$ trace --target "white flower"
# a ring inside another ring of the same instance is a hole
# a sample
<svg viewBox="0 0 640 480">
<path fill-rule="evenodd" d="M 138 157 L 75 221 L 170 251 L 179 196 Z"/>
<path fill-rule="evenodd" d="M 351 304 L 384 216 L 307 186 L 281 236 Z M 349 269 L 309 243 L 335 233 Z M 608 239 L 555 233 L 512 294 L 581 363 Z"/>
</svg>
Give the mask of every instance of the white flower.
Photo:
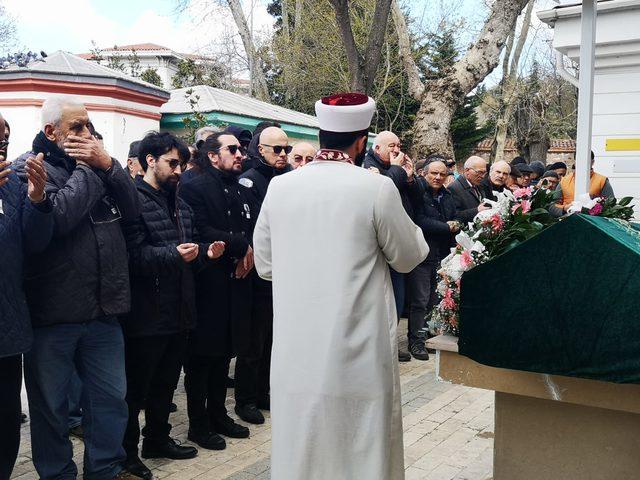
<svg viewBox="0 0 640 480">
<path fill-rule="evenodd" d="M 458 244 L 464 249 L 467 250 L 471 250 L 473 246 L 473 242 L 472 240 L 466 232 L 462 231 L 456 235 L 455 239 Z"/>
<path fill-rule="evenodd" d="M 590 209 L 594 207 L 601 198 L 597 197 L 592 200 L 589 194 L 583 194 L 578 197 L 578 199 L 573 201 L 567 211 L 570 214 L 574 213 L 578 213 L 582 211 L 582 208 Z"/>
<path fill-rule="evenodd" d="M 453 253 L 442 260 L 441 264 L 441 268 L 438 273 L 442 274 L 448 278 L 453 281 L 457 281 L 461 277 L 464 272 L 464 270 L 460 262 L 461 254 Z"/>
</svg>

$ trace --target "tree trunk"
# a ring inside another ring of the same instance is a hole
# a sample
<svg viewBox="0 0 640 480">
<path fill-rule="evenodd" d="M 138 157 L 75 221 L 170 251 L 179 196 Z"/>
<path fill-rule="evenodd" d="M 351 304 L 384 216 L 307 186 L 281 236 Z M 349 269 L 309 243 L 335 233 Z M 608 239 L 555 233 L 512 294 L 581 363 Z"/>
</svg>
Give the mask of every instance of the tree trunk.
<svg viewBox="0 0 640 480">
<path fill-rule="evenodd" d="M 438 81 L 433 84 L 428 84 L 415 120 L 414 127 L 413 152 L 414 158 L 425 157 L 433 153 L 438 153 L 450 158 L 454 158 L 453 144 L 450 133 L 450 126 L 453 115 L 457 107 L 457 99 L 450 95 L 447 84 Z"/>
<path fill-rule="evenodd" d="M 281 0 L 281 14 L 282 18 L 283 34 L 287 43 L 289 43 L 290 39 L 289 17 L 288 8 L 288 0 Z"/>
<path fill-rule="evenodd" d="M 302 17 L 302 13 L 304 6 L 304 0 L 296 0 L 295 5 L 294 29 L 299 26 L 301 25 Z"/>
<path fill-rule="evenodd" d="M 259 61 L 256 55 L 254 46 L 252 36 L 239 0 L 226 0 L 231 11 L 242 41 L 250 68 L 251 74 L 252 93 L 257 98 L 265 101 L 269 101 L 269 95 L 265 77 Z"/>
<path fill-rule="evenodd" d="M 388 18 L 392 0 L 376 0 L 376 5 L 374 15 L 375 20 L 372 24 L 365 53 L 361 55 L 357 48 L 351 25 L 348 0 L 329 0 L 335 11 L 336 19 L 347 57 L 351 81 L 352 90 L 369 94 L 373 89 L 376 73 L 381 59 L 382 47 L 385 37 Z"/>
<path fill-rule="evenodd" d="M 441 79 L 426 84 L 421 100 L 421 106 L 414 125 L 414 156 L 425 156 L 432 153 L 439 153 L 454 159 L 453 147 L 450 135 L 450 122 L 456 109 L 463 103 L 466 96 L 498 65 L 500 54 L 509 35 L 513 31 L 516 20 L 528 0 L 495 0 L 487 20 L 475 43 L 471 45 L 463 57 L 455 63 L 448 75 Z"/>
<path fill-rule="evenodd" d="M 409 94 L 416 100 L 421 101 L 425 88 L 424 84 L 420 78 L 420 71 L 415 62 L 411 46 L 411 40 L 403 12 L 401 10 L 397 0 L 393 0 L 391 7 L 391 11 L 396 31 L 398 35 L 399 45 L 399 54 L 408 78 L 408 84 Z"/>
<path fill-rule="evenodd" d="M 528 35 L 535 0 L 530 0 L 528 4 L 524 15 L 523 22 L 518 41 L 513 52 L 513 58 L 510 59 L 511 49 L 515 35 L 515 26 L 505 53 L 505 57 L 503 61 L 503 72 L 502 95 L 500 102 L 502 108 L 496 123 L 496 132 L 493 149 L 492 162 L 504 161 L 504 151 L 506 143 L 508 131 L 508 126 L 514 111 L 517 98 L 518 71 L 520 58 Z"/>
</svg>

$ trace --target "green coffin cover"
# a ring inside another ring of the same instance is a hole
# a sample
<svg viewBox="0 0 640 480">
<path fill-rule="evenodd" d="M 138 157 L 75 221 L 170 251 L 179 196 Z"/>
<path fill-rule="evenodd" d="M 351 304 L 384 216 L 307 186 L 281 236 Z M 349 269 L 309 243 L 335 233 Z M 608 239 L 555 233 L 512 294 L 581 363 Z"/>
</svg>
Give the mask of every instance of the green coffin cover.
<svg viewBox="0 0 640 480">
<path fill-rule="evenodd" d="M 505 253 L 465 273 L 462 278 L 460 308 L 459 353 L 480 363 L 495 367 L 624 383 L 640 383 L 640 233 L 638 226 L 604 218 L 585 215 L 573 215 Z"/>
</svg>

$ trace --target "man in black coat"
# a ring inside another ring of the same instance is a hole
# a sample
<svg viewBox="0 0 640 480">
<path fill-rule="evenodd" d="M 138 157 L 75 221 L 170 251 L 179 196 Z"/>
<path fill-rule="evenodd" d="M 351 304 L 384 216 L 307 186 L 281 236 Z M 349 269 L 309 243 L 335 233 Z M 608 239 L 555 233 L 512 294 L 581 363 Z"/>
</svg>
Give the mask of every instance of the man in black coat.
<svg viewBox="0 0 640 480">
<path fill-rule="evenodd" d="M 478 212 L 482 211 L 491 207 L 483 205 L 482 201 L 485 196 L 481 183 L 487 174 L 487 163 L 482 157 L 472 156 L 465 162 L 463 175 L 461 175 L 453 182 L 449 188 L 455 202 L 456 208 L 456 219 L 465 224 L 472 222 Z"/>
<path fill-rule="evenodd" d="M 226 444 L 219 434 L 234 438 L 249 437 L 249 429 L 236 423 L 229 417 L 225 406 L 227 377 L 231 358 L 246 351 L 251 318 L 253 251 L 251 245 L 253 214 L 250 209 L 246 189 L 238 183 L 242 158 L 239 142 L 234 136 L 222 133 L 215 133 L 206 139 L 200 149 L 196 166 L 183 175 L 179 194 L 192 208 L 199 241 L 205 243 L 220 241 L 225 242 L 225 251 L 220 260 L 196 276 L 197 325 L 189 344 L 189 353 L 185 367 L 185 386 L 187 394 L 189 425 L 189 439 L 206 449 L 224 449 Z"/>
<path fill-rule="evenodd" d="M 180 163 L 191 156 L 188 147 L 171 134 L 151 132 L 138 145 L 140 165 L 145 175 L 135 178 L 141 206 L 141 217 L 126 225 L 132 296 L 132 311 L 123 322 L 127 384 L 127 402 L 129 409 L 129 419 L 123 443 L 127 456 L 125 467 L 129 472 L 145 479 L 153 478 L 151 472 L 138 457 L 140 430 L 138 418 L 141 409 L 145 408 L 145 423 L 142 456 L 148 458 L 188 459 L 196 456 L 197 450 L 192 447 L 177 445 L 170 436 L 171 426 L 168 422 L 173 392 L 178 381 L 189 334 L 196 323 L 194 266 L 220 257 L 224 250 L 224 242 L 199 245 L 193 242 L 194 234 L 192 211 L 185 201 L 175 195 L 181 171 Z"/>
<path fill-rule="evenodd" d="M 492 164 L 489 171 L 489 175 L 482 180 L 481 184 L 483 191 L 483 197 L 496 201 L 497 198 L 493 192 L 503 192 L 506 187 L 506 183 L 511 172 L 511 168 L 507 162 L 503 161 L 499 161 Z"/>
<path fill-rule="evenodd" d="M 33 349 L 25 356 L 25 378 L 30 407 L 33 461 L 40 478 L 75 478 L 77 470 L 72 458 L 73 450 L 68 435 L 68 395 L 72 372 L 76 369 L 83 385 L 82 402 L 85 451 L 84 474 L 86 478 L 113 478 L 122 471 L 125 454 L 121 443 L 127 422 L 126 386 L 123 337 L 118 317 L 130 310 L 130 295 L 127 250 L 120 222 L 135 219 L 139 214 L 139 204 L 134 184 L 118 162 L 110 157 L 91 134 L 89 117 L 84 106 L 62 97 L 50 97 L 42 106 L 42 130 L 33 141 L 33 151 L 24 155 L 14 163 L 17 171 L 24 170 L 24 158 L 36 154 L 43 154 L 47 173 L 46 192 L 53 204 L 54 231 L 52 240 L 43 253 L 34 255 L 27 261 L 25 287 L 34 333 Z"/>
<path fill-rule="evenodd" d="M 390 178 L 394 183 L 400 194 L 403 206 L 410 218 L 414 219 L 413 205 L 421 198 L 422 188 L 414 179 L 414 168 L 412 160 L 402 152 L 399 138 L 393 132 L 383 131 L 377 134 L 373 147 L 367 152 L 363 164 L 364 168 L 370 169 Z M 405 302 L 405 275 L 390 269 L 397 314 L 399 320 L 403 311 Z M 405 362 L 410 360 L 411 356 L 408 352 L 399 350 L 398 354 L 399 360 Z"/>
<path fill-rule="evenodd" d="M 250 344 L 243 354 L 239 354 L 236 362 L 235 379 L 235 411 L 241 419 L 254 424 L 264 424 L 264 417 L 259 409 L 270 409 L 269 394 L 270 368 L 273 322 L 273 300 L 271 283 L 259 278 L 254 269 L 253 274 L 253 305 L 251 315 L 251 323 L 248 340 Z M 288 162 L 288 155 L 291 151 L 286 133 L 278 127 L 268 127 L 259 134 L 257 149 L 252 156 L 253 167 L 242 175 L 239 182 L 248 189 L 253 221 L 257 219 L 270 182 L 275 177 L 291 171 L 292 167 Z"/>
<path fill-rule="evenodd" d="M 429 246 L 429 253 L 426 259 L 408 275 L 408 286 L 410 303 L 408 336 L 409 348 L 410 353 L 418 360 L 428 360 L 429 356 L 425 346 L 426 334 L 426 318 L 435 304 L 436 280 L 436 274 L 441 260 L 449 254 L 450 248 L 455 244 L 454 235 L 460 231 L 461 224 L 455 220 L 456 210 L 454 201 L 451 194 L 444 186 L 444 182 L 448 174 L 446 165 L 443 161 L 435 160 L 425 165 L 424 176 L 427 184 L 425 193 L 421 201 L 416 207 L 415 223 L 423 230 L 425 238 Z"/>
</svg>

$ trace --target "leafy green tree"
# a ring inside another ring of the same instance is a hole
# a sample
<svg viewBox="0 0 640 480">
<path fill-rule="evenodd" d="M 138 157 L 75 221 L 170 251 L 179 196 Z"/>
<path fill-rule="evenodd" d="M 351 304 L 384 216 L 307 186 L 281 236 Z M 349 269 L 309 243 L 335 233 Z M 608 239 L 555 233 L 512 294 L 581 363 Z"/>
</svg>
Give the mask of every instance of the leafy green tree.
<svg viewBox="0 0 640 480">
<path fill-rule="evenodd" d="M 157 72 L 157 69 L 149 67 L 140 74 L 140 79 L 160 87 L 163 87 L 163 83 L 161 78 Z"/>
<path fill-rule="evenodd" d="M 212 60 L 204 62 L 197 62 L 192 59 L 184 59 L 179 62 L 178 67 L 178 71 L 174 76 L 172 80 L 172 88 L 181 88 L 199 85 L 207 85 L 212 87 L 223 88 L 229 86 L 229 81 L 230 73 L 226 67 Z"/>
</svg>

